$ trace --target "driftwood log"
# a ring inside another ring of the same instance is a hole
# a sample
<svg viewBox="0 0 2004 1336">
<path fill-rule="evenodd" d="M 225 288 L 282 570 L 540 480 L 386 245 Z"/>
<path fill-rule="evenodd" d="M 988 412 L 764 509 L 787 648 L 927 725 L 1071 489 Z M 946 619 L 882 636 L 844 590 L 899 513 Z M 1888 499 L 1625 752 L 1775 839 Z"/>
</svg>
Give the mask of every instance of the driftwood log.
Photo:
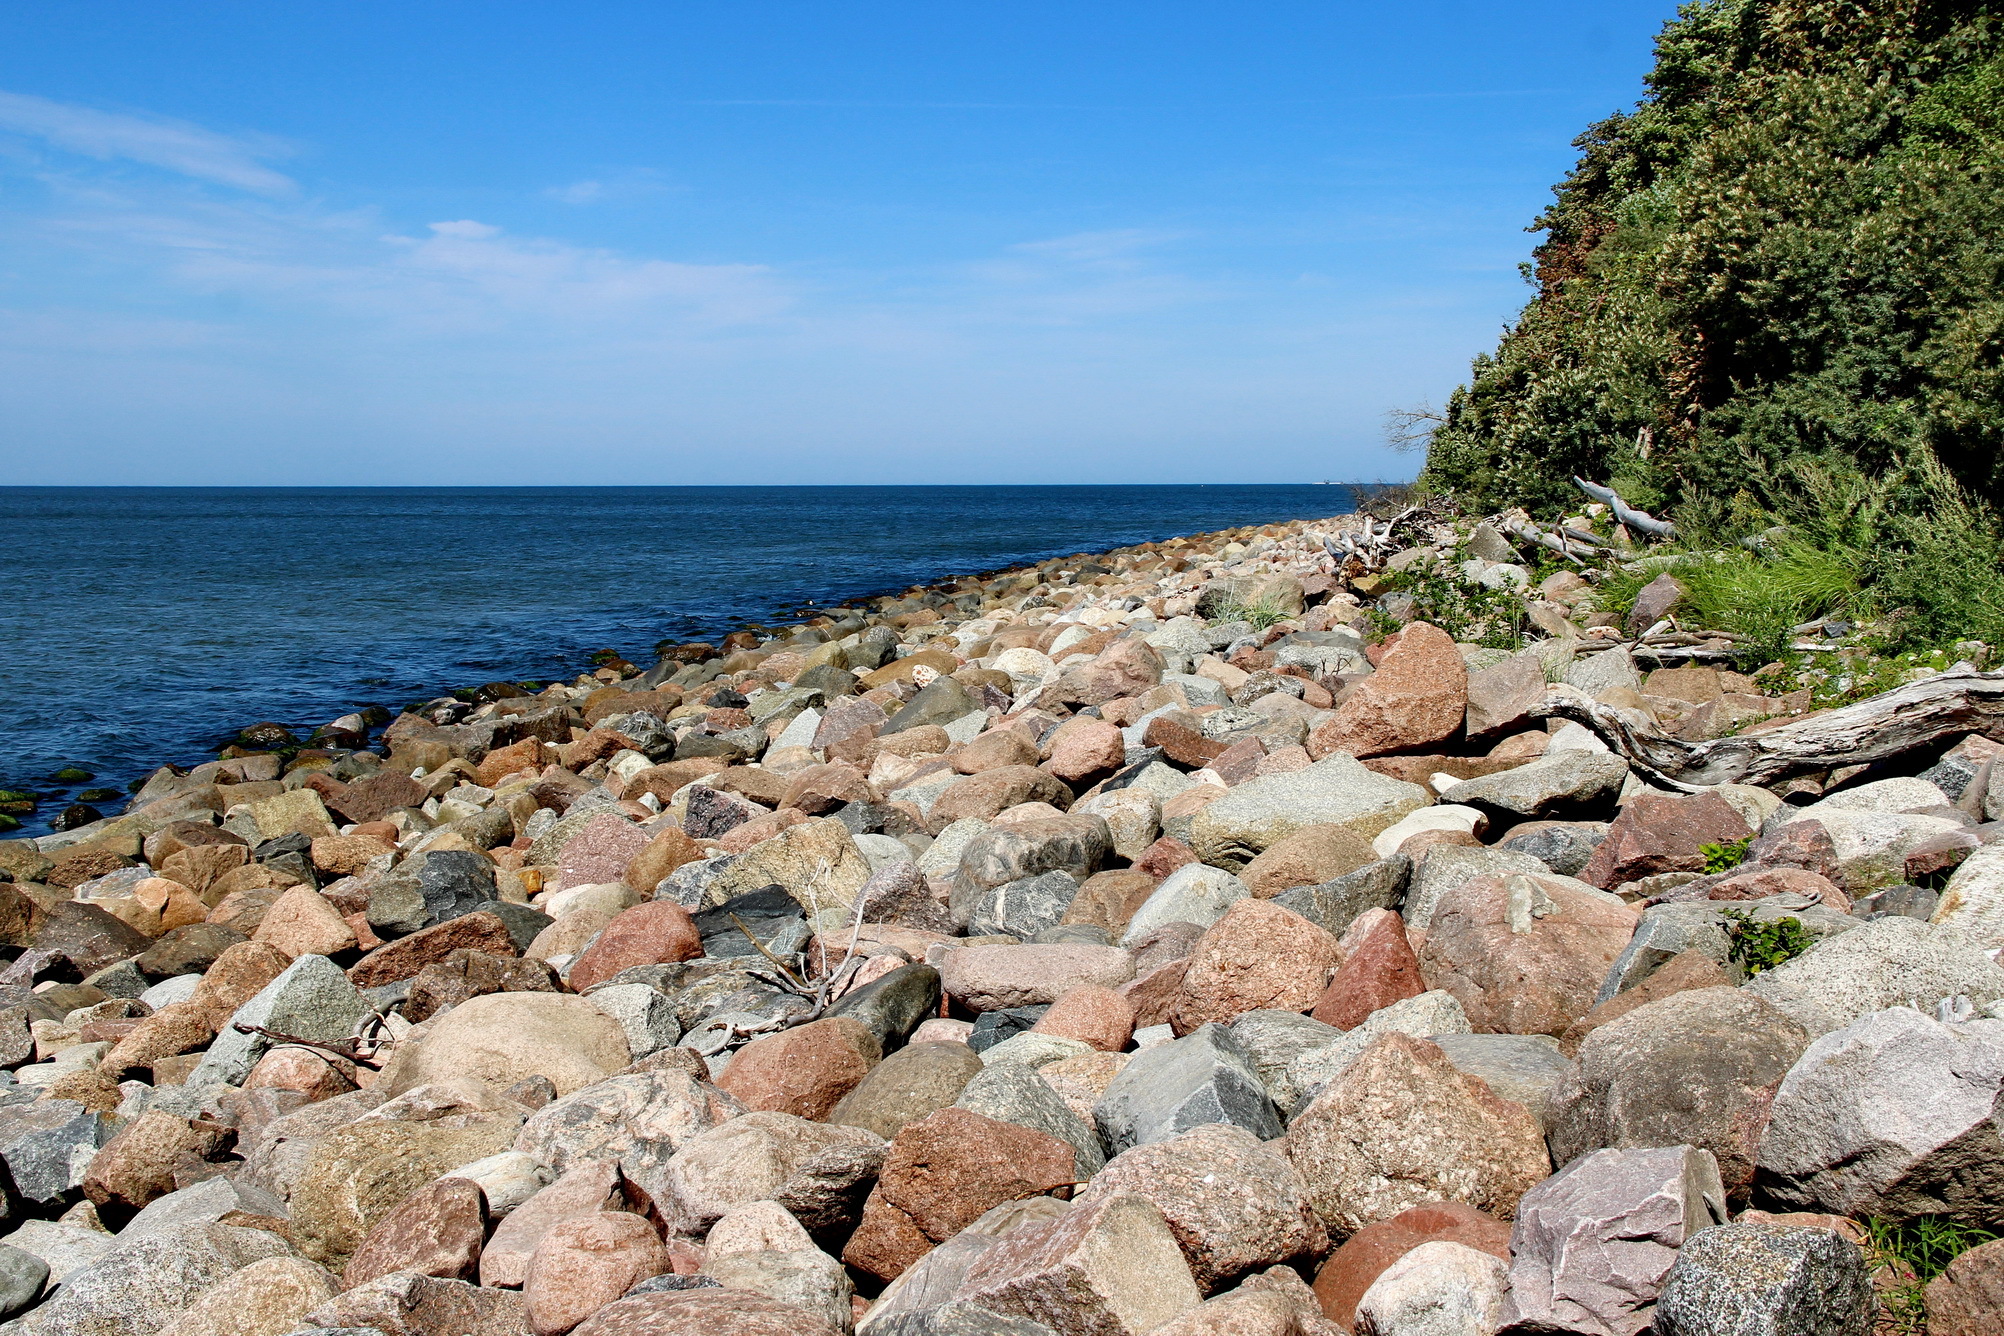
<svg viewBox="0 0 2004 1336">
<path fill-rule="evenodd" d="M 1597 485 L 1575 475 L 1573 482 L 1589 497 L 1609 506 L 1618 521 L 1629 529 L 1656 538 L 1669 539 L 1676 537 L 1676 529 L 1673 523 L 1655 517 L 1630 505 L 1610 488 Z"/>
<path fill-rule="evenodd" d="M 1533 717 L 1570 719 L 1588 727 L 1648 780 L 1682 791 L 1726 783 L 1767 784 L 1801 774 L 1881 760 L 1946 739 L 1973 733 L 2004 740 L 2004 672 L 1985 673 L 1962 664 L 1922 682 L 1908 684 L 1841 708 L 1758 733 L 1689 743 L 1636 727 L 1613 708 L 1574 694 L 1552 695 L 1532 710 Z"/>
</svg>

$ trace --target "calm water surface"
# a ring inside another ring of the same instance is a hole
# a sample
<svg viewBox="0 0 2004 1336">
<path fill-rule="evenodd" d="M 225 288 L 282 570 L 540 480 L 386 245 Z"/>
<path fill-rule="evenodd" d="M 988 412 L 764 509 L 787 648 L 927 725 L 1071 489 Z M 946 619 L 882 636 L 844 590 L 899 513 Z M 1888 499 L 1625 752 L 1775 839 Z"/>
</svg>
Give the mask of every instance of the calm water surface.
<svg viewBox="0 0 2004 1336">
<path fill-rule="evenodd" d="M 659 639 L 712 639 L 744 623 L 772 620 L 810 600 L 828 603 L 989 568 L 1243 524 L 1334 515 L 1351 508 L 1348 487 L 1309 486 L 556 488 L 454 489 L 0 488 L 0 526 L 9 553 L 0 619 L 0 782 L 44 793 L 43 819 L 75 792 L 46 778 L 63 764 L 81 765 L 116 787 L 162 763 L 207 760 L 241 726 L 269 718 L 307 729 L 363 704 L 399 705 L 485 680 L 571 677 L 593 648 L 615 647 L 645 665 Z"/>
</svg>

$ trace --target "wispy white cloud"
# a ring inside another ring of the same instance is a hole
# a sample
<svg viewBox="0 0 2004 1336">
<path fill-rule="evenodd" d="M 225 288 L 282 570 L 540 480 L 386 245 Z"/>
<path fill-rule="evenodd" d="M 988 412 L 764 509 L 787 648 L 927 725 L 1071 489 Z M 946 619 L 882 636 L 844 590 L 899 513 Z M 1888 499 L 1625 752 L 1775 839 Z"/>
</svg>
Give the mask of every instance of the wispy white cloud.
<svg viewBox="0 0 2004 1336">
<path fill-rule="evenodd" d="M 297 192 L 294 180 L 266 166 L 264 160 L 286 156 L 291 150 L 279 140 L 259 135 L 227 135 L 179 120 L 104 111 L 27 94 L 0 91 L 0 130 L 34 137 L 56 148 L 102 160 L 122 159 L 155 166 L 192 178 L 278 198 Z"/>
</svg>

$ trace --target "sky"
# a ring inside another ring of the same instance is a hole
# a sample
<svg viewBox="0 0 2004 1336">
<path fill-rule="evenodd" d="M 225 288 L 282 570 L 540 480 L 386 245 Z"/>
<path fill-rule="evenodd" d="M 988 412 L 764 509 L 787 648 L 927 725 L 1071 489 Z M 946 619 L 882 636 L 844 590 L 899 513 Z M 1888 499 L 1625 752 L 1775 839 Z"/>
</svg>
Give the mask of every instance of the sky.
<svg viewBox="0 0 2004 1336">
<path fill-rule="evenodd" d="M 1669 3 L 1256 3 L 678 3 L 104 3 L 0 7 L 0 484 L 214 485 L 1302 482 L 1407 478 L 1416 464 L 1384 444 L 1386 410 L 1445 398 L 1524 301 L 1528 232 L 1588 123 L 1634 104 Z"/>
</svg>

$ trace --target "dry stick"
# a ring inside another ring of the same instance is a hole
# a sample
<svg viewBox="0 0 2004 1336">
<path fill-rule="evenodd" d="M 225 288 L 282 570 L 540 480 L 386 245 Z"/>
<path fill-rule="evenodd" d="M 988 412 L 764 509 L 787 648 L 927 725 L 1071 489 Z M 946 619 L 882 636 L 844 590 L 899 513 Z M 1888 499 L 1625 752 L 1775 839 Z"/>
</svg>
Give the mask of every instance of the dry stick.
<svg viewBox="0 0 2004 1336">
<path fill-rule="evenodd" d="M 359 1053 L 357 1041 L 324 1042 L 276 1031 L 254 1024 L 235 1022 L 232 1028 L 240 1033 L 259 1035 L 280 1044 L 303 1047 L 327 1052 L 350 1062 L 367 1065 L 373 1068 L 379 1066 L 372 1056 L 364 1057 Z"/>
<path fill-rule="evenodd" d="M 1925 681 L 1907 684 L 1844 707 L 1769 730 L 1692 744 L 1635 727 L 1609 706 L 1575 696 L 1550 696 L 1531 709 L 1531 718 L 1568 718 L 1590 728 L 1646 778 L 1685 792 L 1725 783 L 1767 784 L 1796 775 L 1885 759 L 1956 734 L 2004 735 L 2004 673 L 1983 673 L 1962 664 Z"/>
</svg>

